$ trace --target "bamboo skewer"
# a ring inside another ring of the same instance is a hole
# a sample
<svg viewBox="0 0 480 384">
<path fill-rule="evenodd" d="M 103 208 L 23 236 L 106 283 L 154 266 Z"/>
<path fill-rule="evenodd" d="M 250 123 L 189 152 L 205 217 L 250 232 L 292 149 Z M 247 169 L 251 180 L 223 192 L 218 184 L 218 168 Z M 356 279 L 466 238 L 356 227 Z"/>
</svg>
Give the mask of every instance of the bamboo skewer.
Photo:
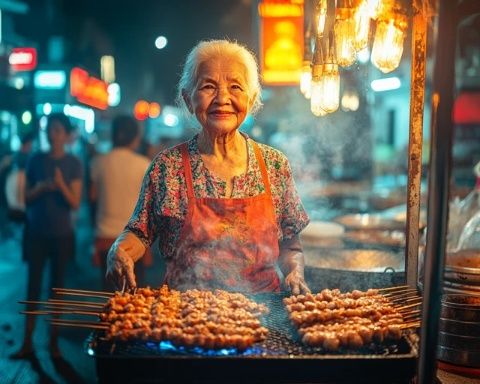
<svg viewBox="0 0 480 384">
<path fill-rule="evenodd" d="M 421 325 L 420 322 L 417 321 L 417 322 L 406 323 L 399 326 L 403 330 L 411 328 L 420 328 Z"/>
<path fill-rule="evenodd" d="M 107 327 L 111 325 L 109 322 L 95 321 L 75 320 L 67 319 L 53 318 L 51 319 L 46 319 L 47 321 L 54 322 L 59 322 L 59 321 L 67 323 L 75 324 L 79 323 L 83 324 L 87 324 L 98 325 L 107 326 Z"/>
<path fill-rule="evenodd" d="M 406 289 L 400 291 L 384 294 L 382 295 L 387 298 L 396 297 L 400 297 L 403 295 L 405 295 L 411 293 L 416 293 L 418 292 L 417 289 L 412 288 Z"/>
<path fill-rule="evenodd" d="M 402 315 L 403 318 L 415 315 L 419 315 L 421 312 L 421 310 L 410 310 L 412 311 L 403 312 Z"/>
<path fill-rule="evenodd" d="M 414 297 L 421 297 L 415 292 L 408 292 L 408 293 L 395 297 L 387 298 L 392 302 L 398 302 Z"/>
<path fill-rule="evenodd" d="M 396 308 L 398 312 L 402 312 L 406 309 L 416 307 L 422 304 L 420 303 L 414 303 L 412 304 L 407 305 L 400 307 Z"/>
<path fill-rule="evenodd" d="M 106 325 L 96 324 L 85 322 L 70 323 L 63 320 L 51 320 L 51 325 L 60 326 L 67 326 L 72 327 L 87 328 L 92 329 L 107 330 L 109 327 Z"/>
<path fill-rule="evenodd" d="M 92 302 L 82 301 L 68 300 L 54 299 L 50 299 L 49 298 L 48 303 L 63 305 L 61 304 L 79 306 L 97 308 L 102 308 L 106 305 L 104 303 Z"/>
<path fill-rule="evenodd" d="M 95 297 L 104 299 L 108 299 L 112 297 L 113 295 L 100 294 L 96 294 L 83 292 L 56 290 L 55 293 L 59 295 L 69 295 L 73 296 L 90 297 Z"/>
<path fill-rule="evenodd" d="M 66 306 L 84 308 L 88 308 L 101 309 L 105 306 L 99 303 L 83 302 L 72 301 L 64 300 L 66 301 L 61 300 L 49 299 L 49 301 L 28 301 L 30 300 L 22 301 L 18 301 L 19 304 L 33 304 L 49 306 L 60 307 Z"/>
<path fill-rule="evenodd" d="M 407 305 L 419 305 L 422 303 L 422 299 L 420 298 L 415 298 L 413 299 L 407 300 L 401 303 L 399 303 L 395 305 L 393 305 L 394 308 L 399 309 L 404 308 L 409 306 Z"/>
<path fill-rule="evenodd" d="M 401 286 L 396 286 L 383 288 L 379 288 L 378 291 L 383 291 L 381 292 L 396 290 L 410 288 L 410 286 L 408 285 L 399 285 Z"/>
<path fill-rule="evenodd" d="M 79 289 L 65 288 L 61 288 L 55 287 L 51 289 L 56 292 L 58 291 L 71 292 L 84 293 L 88 294 L 101 295 L 109 297 L 116 295 L 112 292 L 103 291 L 83 290 Z"/>
<path fill-rule="evenodd" d="M 98 312 L 89 311 L 69 310 L 39 310 L 35 311 L 20 311 L 21 314 L 43 315 L 48 315 L 53 314 L 51 315 L 60 314 L 75 314 L 82 315 L 99 316 Z"/>
</svg>

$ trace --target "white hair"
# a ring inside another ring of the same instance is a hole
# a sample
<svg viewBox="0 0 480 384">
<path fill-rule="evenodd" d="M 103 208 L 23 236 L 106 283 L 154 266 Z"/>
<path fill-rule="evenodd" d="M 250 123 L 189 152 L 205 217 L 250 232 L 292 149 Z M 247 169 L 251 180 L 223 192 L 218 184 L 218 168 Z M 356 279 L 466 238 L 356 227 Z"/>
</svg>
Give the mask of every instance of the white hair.
<svg viewBox="0 0 480 384">
<path fill-rule="evenodd" d="M 183 93 L 192 98 L 198 79 L 198 71 L 201 64 L 213 58 L 222 57 L 233 57 L 240 61 L 246 69 L 247 92 L 249 97 L 253 102 L 249 113 L 254 114 L 262 107 L 261 96 L 261 88 L 257 62 L 253 53 L 244 46 L 236 42 L 225 40 L 205 40 L 199 42 L 189 53 L 186 58 L 177 88 L 177 95 L 176 100 L 177 104 L 192 123 L 198 126 L 198 123 L 188 108 L 183 98 Z"/>
</svg>

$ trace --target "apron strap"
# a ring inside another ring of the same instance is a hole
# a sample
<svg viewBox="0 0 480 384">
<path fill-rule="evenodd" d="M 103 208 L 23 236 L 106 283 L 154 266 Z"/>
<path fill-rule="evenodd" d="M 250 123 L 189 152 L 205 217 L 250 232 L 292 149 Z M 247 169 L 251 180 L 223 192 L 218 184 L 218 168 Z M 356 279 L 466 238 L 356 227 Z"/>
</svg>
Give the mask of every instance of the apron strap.
<svg viewBox="0 0 480 384">
<path fill-rule="evenodd" d="M 263 183 L 265 188 L 266 194 L 271 195 L 270 183 L 269 180 L 265 162 L 262 155 L 259 147 L 256 142 L 252 140 L 252 143 L 257 161 L 259 165 L 262 176 Z"/>
<path fill-rule="evenodd" d="M 188 152 L 188 144 L 187 142 L 180 144 L 180 148 L 182 156 L 184 170 L 187 188 L 187 195 L 190 200 L 194 198 L 194 193 L 192 181 L 192 173 L 189 155 Z"/>
</svg>

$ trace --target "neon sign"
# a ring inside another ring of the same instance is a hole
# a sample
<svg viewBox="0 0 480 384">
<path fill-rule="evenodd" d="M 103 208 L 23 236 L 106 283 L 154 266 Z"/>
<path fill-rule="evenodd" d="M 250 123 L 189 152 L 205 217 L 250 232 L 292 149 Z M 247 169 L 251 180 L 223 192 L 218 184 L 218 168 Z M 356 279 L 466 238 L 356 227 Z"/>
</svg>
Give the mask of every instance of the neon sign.
<svg viewBox="0 0 480 384">
<path fill-rule="evenodd" d="M 80 102 L 87 105 L 103 110 L 108 109 L 108 84 L 105 82 L 88 74 L 88 72 L 78 67 L 74 67 L 70 73 L 70 94 Z"/>
<path fill-rule="evenodd" d="M 36 68 L 37 62 L 37 52 L 35 48 L 29 47 L 13 48 L 9 56 L 9 63 L 14 71 L 30 71 Z"/>
<path fill-rule="evenodd" d="M 303 0 L 263 0 L 258 7 L 258 11 L 260 18 L 260 59 L 262 80 L 265 85 L 294 85 L 299 83 L 303 58 Z"/>
</svg>

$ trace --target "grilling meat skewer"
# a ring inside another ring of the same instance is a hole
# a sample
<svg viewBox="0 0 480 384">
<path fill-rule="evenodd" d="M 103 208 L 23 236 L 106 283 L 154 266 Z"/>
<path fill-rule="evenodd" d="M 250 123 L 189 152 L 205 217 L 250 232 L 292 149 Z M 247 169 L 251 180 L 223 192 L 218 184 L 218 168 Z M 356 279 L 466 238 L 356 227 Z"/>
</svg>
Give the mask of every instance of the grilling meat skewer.
<svg viewBox="0 0 480 384">
<path fill-rule="evenodd" d="M 321 347 L 328 351 L 335 351 L 342 348 L 358 349 L 373 342 L 380 343 L 387 339 L 396 340 L 400 339 L 405 325 L 401 310 L 414 306 L 418 306 L 420 303 L 400 307 L 374 289 L 370 289 L 364 292 L 356 290 L 344 293 L 337 289 L 331 290 L 325 289 L 319 293 L 294 296 L 283 299 L 288 312 L 290 320 L 297 329 L 303 343 L 313 347 Z"/>
<path fill-rule="evenodd" d="M 246 349 L 254 343 L 265 339 L 267 332 L 266 328 L 262 327 L 258 317 L 267 312 L 267 308 L 248 299 L 244 295 L 220 290 L 211 291 L 189 290 L 185 292 L 170 290 L 167 286 L 163 286 L 159 291 L 148 288 L 140 288 L 134 293 L 117 294 L 108 300 L 104 311 L 100 315 L 100 319 L 109 323 L 110 327 L 106 330 L 106 338 L 124 340 L 138 339 L 159 341 L 167 340 L 178 346 L 196 346 L 212 349 L 235 347 L 240 350 Z"/>
</svg>

